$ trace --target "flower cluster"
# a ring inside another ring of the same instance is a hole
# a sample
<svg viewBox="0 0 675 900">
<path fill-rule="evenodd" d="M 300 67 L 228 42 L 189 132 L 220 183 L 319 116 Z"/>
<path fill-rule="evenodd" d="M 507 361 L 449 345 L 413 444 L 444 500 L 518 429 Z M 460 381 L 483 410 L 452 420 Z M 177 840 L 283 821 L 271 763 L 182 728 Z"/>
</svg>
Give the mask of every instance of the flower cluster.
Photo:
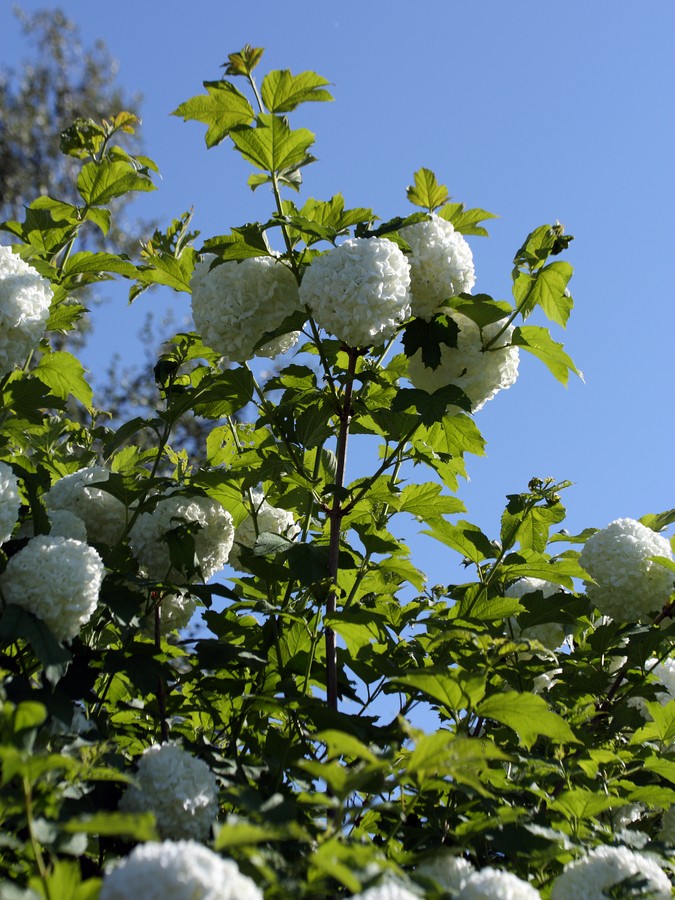
<svg viewBox="0 0 675 900">
<path fill-rule="evenodd" d="M 397 882 L 391 881 L 387 881 L 374 887 L 369 888 L 363 892 L 353 896 L 352 900 L 419 900 L 419 896 Z"/>
<path fill-rule="evenodd" d="M 490 867 L 486 867 L 471 874 L 462 883 L 459 891 L 456 896 L 462 900 L 539 900 L 540 894 L 535 888 L 512 873 Z"/>
<path fill-rule="evenodd" d="M 207 580 L 224 566 L 232 546 L 234 531 L 231 514 L 212 498 L 200 496 L 188 497 L 182 494 L 172 494 L 160 500 L 151 512 L 142 513 L 132 527 L 129 538 L 132 552 L 150 579 L 167 580 L 185 584 L 186 576 L 172 567 L 169 546 L 165 539 L 168 533 L 185 525 L 198 525 L 197 529 L 191 532 L 195 551 L 203 579 Z"/>
<path fill-rule="evenodd" d="M 225 262 L 211 269 L 215 256 L 207 255 L 196 265 L 191 281 L 193 319 L 204 343 L 229 360 L 243 362 L 255 355 L 274 356 L 289 349 L 297 339 L 297 333 L 285 334 L 255 351 L 256 345 L 264 333 L 276 330 L 288 316 L 299 310 L 298 288 L 294 277 L 290 270 L 274 256 L 255 257 L 236 262 Z"/>
<path fill-rule="evenodd" d="M 539 641 L 546 649 L 557 650 L 565 642 L 565 628 L 561 624 L 548 622 L 532 626 L 521 630 L 517 618 L 511 618 L 509 624 L 515 638 Z M 537 578 L 521 578 L 509 587 L 505 592 L 506 597 L 519 598 L 536 591 L 541 591 L 544 598 L 549 597 L 561 590 L 559 585 Z"/>
<path fill-rule="evenodd" d="M 28 356 L 37 346 L 45 333 L 53 293 L 48 281 L 9 247 L 0 246 L 0 375 L 8 374 L 18 364 L 22 365 Z"/>
<path fill-rule="evenodd" d="M 217 785 L 215 777 L 205 762 L 193 756 L 176 744 L 167 743 L 147 748 L 140 759 L 136 778 L 138 785 L 127 788 L 120 802 L 120 808 L 125 811 L 140 812 L 150 811 L 156 816 L 159 832 L 163 838 L 203 840 L 207 838 L 217 815 Z"/>
<path fill-rule="evenodd" d="M 111 472 L 105 467 L 98 465 L 91 465 L 58 480 L 43 497 L 54 527 L 53 514 L 62 511 L 70 512 L 85 524 L 87 540 L 93 543 L 102 543 L 113 547 L 122 535 L 126 525 L 127 513 L 125 505 L 110 493 L 95 486 L 108 481 Z"/>
<path fill-rule="evenodd" d="M 128 900 L 133 897 L 141 897 L 145 900 L 262 900 L 262 893 L 251 879 L 241 873 L 234 861 L 222 858 L 204 846 L 192 840 L 157 843 L 147 843 L 137 846 L 128 857 L 106 874 L 100 893 L 100 900 Z"/>
<path fill-rule="evenodd" d="M 197 607 L 197 599 L 189 593 L 178 591 L 164 594 L 158 602 L 160 606 L 159 626 L 161 635 L 165 636 L 176 630 L 180 631 L 188 625 Z M 154 635 L 155 629 L 154 605 L 153 611 L 147 615 L 143 621 L 143 628 L 145 632 Z"/>
<path fill-rule="evenodd" d="M 245 520 L 235 530 L 234 541 L 228 560 L 229 565 L 240 571 L 247 571 L 241 560 L 241 547 L 252 549 L 259 534 L 268 533 L 285 536 L 291 540 L 301 531 L 296 524 L 292 513 L 286 510 L 271 506 L 259 492 L 253 492 L 252 501 L 255 511 L 255 515 L 249 514 Z"/>
<path fill-rule="evenodd" d="M 513 385 L 518 377 L 519 354 L 518 347 L 509 345 L 513 329 L 510 325 L 487 350 L 482 349 L 504 327 L 500 322 L 492 323 L 481 329 L 469 318 L 458 312 L 447 310 L 446 314 L 455 321 L 459 328 L 456 347 L 440 345 L 441 361 L 436 369 L 424 365 L 421 348 L 409 360 L 408 376 L 414 387 L 432 393 L 451 384 L 460 387 L 471 402 L 471 411 L 476 412 L 500 391 Z M 457 407 L 448 407 L 447 414 L 455 414 L 463 411 Z"/>
<path fill-rule="evenodd" d="M 656 658 L 651 658 L 645 662 L 645 669 L 659 681 L 664 690 L 659 693 L 658 699 L 661 704 L 665 705 L 675 698 L 675 658 L 667 658 L 661 661 Z M 646 720 L 650 721 L 652 717 L 647 708 L 645 699 L 637 695 L 628 699 L 628 705 L 637 708 Z M 626 661 L 625 657 L 621 658 L 622 664 Z"/>
<path fill-rule="evenodd" d="M 464 237 L 447 221 L 433 213 L 430 219 L 405 227 L 399 233 L 411 248 L 413 254 L 409 256 L 412 300 L 412 315 L 430 320 L 452 297 L 465 292 L 470 292 L 476 282 L 472 252 Z"/>
<path fill-rule="evenodd" d="M 670 880 L 654 859 L 648 855 L 635 852 L 626 847 L 599 846 L 592 850 L 587 855 L 568 864 L 552 886 L 551 900 L 604 900 L 610 895 L 609 890 L 629 878 L 640 878 L 648 882 L 641 892 L 656 900 L 668 900 L 672 895 L 672 886 Z"/>
<path fill-rule="evenodd" d="M 454 894 L 458 892 L 469 877 L 475 870 L 472 864 L 467 860 L 448 853 L 442 853 L 425 860 L 417 866 L 416 873 L 435 882 L 442 891 Z"/>
<path fill-rule="evenodd" d="M 0 462 L 0 545 L 9 539 L 18 520 L 20 500 L 18 481 L 11 468 L 5 462 Z"/>
<path fill-rule="evenodd" d="M 649 558 L 656 555 L 672 558 L 669 541 L 634 519 L 622 518 L 614 521 L 604 529 L 593 534 L 586 542 L 579 558 L 580 564 L 596 583 L 586 583 L 587 595 L 601 613 L 622 622 L 637 622 L 644 621 L 660 610 L 672 590 L 673 577 L 670 571 Z"/>
<path fill-rule="evenodd" d="M 365 239 L 353 238 L 314 259 L 304 274 L 300 289 L 300 299 L 311 311 L 318 325 L 351 347 L 366 347 L 383 342 L 393 337 L 397 328 L 410 314 L 410 268 L 405 256 L 394 242 L 380 238 Z"/>
<path fill-rule="evenodd" d="M 63 641 L 73 638 L 91 617 L 97 604 L 104 573 L 104 565 L 98 553 L 84 542 L 66 538 L 40 535 L 31 539 L 20 551 L 10 558 L 1 580 L 2 591 L 6 601 L 23 607 L 44 621 L 58 640 Z"/>
</svg>

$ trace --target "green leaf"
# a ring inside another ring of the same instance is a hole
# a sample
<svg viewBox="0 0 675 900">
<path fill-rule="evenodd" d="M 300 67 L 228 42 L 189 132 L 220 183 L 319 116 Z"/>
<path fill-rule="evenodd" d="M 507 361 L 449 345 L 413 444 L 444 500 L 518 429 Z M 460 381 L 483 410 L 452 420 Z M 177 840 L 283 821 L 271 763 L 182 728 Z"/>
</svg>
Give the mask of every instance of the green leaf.
<svg viewBox="0 0 675 900">
<path fill-rule="evenodd" d="M 273 113 L 279 113 L 288 112 L 296 108 L 300 103 L 312 101 L 331 101 L 334 97 L 323 86 L 330 84 L 327 80 L 311 71 L 304 71 L 295 76 L 287 69 L 270 71 L 262 81 L 261 92 L 263 102 L 269 111 Z"/>
<path fill-rule="evenodd" d="M 307 150 L 314 142 L 314 134 L 306 129 L 291 130 L 285 119 L 278 116 L 265 114 L 258 117 L 256 127 L 233 132 L 231 136 L 235 145 L 245 158 L 259 168 L 271 172 L 277 172 L 299 164 L 304 160 Z"/>
<path fill-rule="evenodd" d="M 464 504 L 456 498 L 442 494 L 442 489 L 440 485 L 431 482 L 420 485 L 411 484 L 404 488 L 397 503 L 398 508 L 400 512 L 407 512 L 426 521 L 430 518 L 464 511 Z"/>
<path fill-rule="evenodd" d="M 327 759 L 330 760 L 340 756 L 351 758 L 361 759 L 377 765 L 378 760 L 371 750 L 354 736 L 344 731 L 332 729 L 317 733 L 313 738 L 327 745 Z"/>
<path fill-rule="evenodd" d="M 252 400 L 254 393 L 254 379 L 252 374 L 247 368 L 237 367 L 220 373 L 202 381 L 198 395 L 192 406 L 195 414 L 209 418 L 218 419 L 235 414 Z"/>
<path fill-rule="evenodd" d="M 32 373 L 58 397 L 66 399 L 71 395 L 84 404 L 87 408 L 91 408 L 93 397 L 92 389 L 84 377 L 84 368 L 76 357 L 65 351 L 56 351 L 49 353 L 45 353 Z"/>
<path fill-rule="evenodd" d="M 128 278 L 136 278 L 137 271 L 134 264 L 114 254 L 102 252 L 85 252 L 70 255 L 63 268 L 63 275 L 66 277 L 78 275 L 84 273 L 107 273 L 118 274 Z"/>
<path fill-rule="evenodd" d="M 159 284 L 167 286 L 178 292 L 192 293 L 190 284 L 196 261 L 196 251 L 191 247 L 186 247 L 179 256 L 175 256 L 161 252 L 151 255 L 149 265 L 139 266 L 135 273 L 143 284 L 143 288 L 132 288 L 130 300 L 134 299 L 142 289 L 151 284 Z"/>
<path fill-rule="evenodd" d="M 225 80 L 216 82 L 203 82 L 208 94 L 196 96 L 181 104 L 172 114 L 181 117 L 186 121 L 190 120 L 202 122 L 208 126 L 205 138 L 208 149 L 221 142 L 235 128 L 249 125 L 255 117 L 254 111 L 245 96 L 239 92 L 235 86 Z"/>
<path fill-rule="evenodd" d="M 113 198 L 121 196 L 132 191 L 152 191 L 157 188 L 148 177 L 139 173 L 137 169 L 130 163 L 122 160 L 112 161 L 107 158 L 98 163 L 91 162 L 84 165 L 77 179 L 77 189 L 88 206 L 103 206 L 108 204 Z"/>
<path fill-rule="evenodd" d="M 565 327 L 573 306 L 573 299 L 566 293 L 567 285 L 573 274 L 573 268 L 568 262 L 558 261 L 545 266 L 533 275 L 521 272 L 516 275 L 513 286 L 513 294 L 519 309 L 524 317 L 530 314 L 537 306 L 541 307 L 547 317 L 561 326 Z"/>
<path fill-rule="evenodd" d="M 476 223 L 489 219 L 496 218 L 497 216 L 480 208 L 465 209 L 463 203 L 448 203 L 438 211 L 439 216 L 450 222 L 458 232 L 465 235 L 488 236 L 487 230 Z"/>
<path fill-rule="evenodd" d="M 230 235 L 217 236 L 210 239 L 205 242 L 201 252 L 214 253 L 223 260 L 240 260 L 248 258 L 271 255 L 269 247 L 265 238 L 264 229 L 256 223 L 233 229 Z"/>
<path fill-rule="evenodd" d="M 653 719 L 634 733 L 630 740 L 630 744 L 643 744 L 648 741 L 655 740 L 668 744 L 675 740 L 675 699 L 662 706 L 658 701 L 646 702 L 646 708 Z"/>
<path fill-rule="evenodd" d="M 421 350 L 423 364 L 428 368 L 437 369 L 441 362 L 441 346 L 456 348 L 459 328 L 456 322 L 450 317 L 439 313 L 429 321 L 422 318 L 413 318 L 405 327 L 402 333 L 402 341 L 407 358 L 414 356 L 417 351 Z"/>
<path fill-rule="evenodd" d="M 503 320 L 513 313 L 513 309 L 510 304 L 504 301 L 495 301 L 488 295 L 476 294 L 474 295 L 461 295 L 461 298 L 452 302 L 452 308 L 466 316 L 481 328 L 499 321 Z"/>
<path fill-rule="evenodd" d="M 425 168 L 420 168 L 414 175 L 415 186 L 408 186 L 406 190 L 408 200 L 415 205 L 425 208 L 431 212 L 445 203 L 449 198 L 447 187 L 438 183 L 434 172 Z"/>
<path fill-rule="evenodd" d="M 496 552 L 489 538 L 476 526 L 466 521 L 460 520 L 456 524 L 452 524 L 443 519 L 439 519 L 431 523 L 431 528 L 423 532 L 444 544 L 454 549 L 464 557 L 475 563 L 479 563 L 486 559 L 495 558 Z"/>
<path fill-rule="evenodd" d="M 225 823 L 217 827 L 217 832 L 214 845 L 214 849 L 218 851 L 225 850 L 235 847 L 253 846 L 261 843 L 280 839 L 285 833 L 280 829 L 239 820 L 231 823 Z"/>
<path fill-rule="evenodd" d="M 670 509 L 661 513 L 655 514 L 650 514 L 640 517 L 639 522 L 649 528 L 656 532 L 660 532 L 669 525 L 675 522 L 675 509 Z"/>
<path fill-rule="evenodd" d="M 550 710 L 542 698 L 533 694 L 526 694 L 508 691 L 488 697 L 477 708 L 476 713 L 485 718 L 492 719 L 510 727 L 518 734 L 521 744 L 529 751 L 538 736 L 546 737 L 556 743 L 579 743 L 565 720 Z"/>
<path fill-rule="evenodd" d="M 391 678 L 390 683 L 407 686 L 422 692 L 453 714 L 461 710 L 471 709 L 482 700 L 485 693 L 485 677 L 478 673 L 470 673 L 456 667 L 449 670 L 445 668 L 429 668 L 408 672 L 404 675 Z"/>
<path fill-rule="evenodd" d="M 8 643 L 21 639 L 25 640 L 30 644 L 45 670 L 45 676 L 50 683 L 56 684 L 64 674 L 72 658 L 70 652 L 63 647 L 56 639 L 45 623 L 22 608 L 14 604 L 8 604 L 0 618 L 0 640 Z"/>
<path fill-rule="evenodd" d="M 609 809 L 625 805 L 625 800 L 618 797 L 607 796 L 606 794 L 576 788 L 561 793 L 549 804 L 550 808 L 564 813 L 566 817 L 580 821 L 585 819 L 594 818 Z"/>
<path fill-rule="evenodd" d="M 95 835 L 125 837 L 131 840 L 141 842 L 150 841 L 158 839 L 155 817 L 151 812 L 134 813 L 112 812 L 101 812 L 75 819 L 71 819 L 62 826 L 65 831 L 71 833 L 83 833 Z"/>
<path fill-rule="evenodd" d="M 471 402 L 460 388 L 452 384 L 439 389 L 432 394 L 420 389 L 401 388 L 394 397 L 391 407 L 392 412 L 401 412 L 407 410 L 414 410 L 419 416 L 423 424 L 429 427 L 440 422 L 446 418 L 446 411 L 448 406 L 456 406 L 469 411 Z"/>
<path fill-rule="evenodd" d="M 539 326 L 521 326 L 515 328 L 511 339 L 512 344 L 521 347 L 540 359 L 547 367 L 558 381 L 567 386 L 569 378 L 569 371 L 573 372 L 583 380 L 583 374 L 575 365 L 573 361 L 564 350 L 562 344 L 554 341 L 547 329 Z"/>
<path fill-rule="evenodd" d="M 491 796 L 480 777 L 481 773 L 488 768 L 491 760 L 505 761 L 510 758 L 500 750 L 491 742 L 474 738 L 457 738 L 449 731 L 441 729 L 433 733 L 418 737 L 415 748 L 409 758 L 406 768 L 406 774 L 414 777 L 418 783 L 422 783 L 429 778 L 450 777 L 458 783 L 470 785 L 482 796 Z"/>
</svg>

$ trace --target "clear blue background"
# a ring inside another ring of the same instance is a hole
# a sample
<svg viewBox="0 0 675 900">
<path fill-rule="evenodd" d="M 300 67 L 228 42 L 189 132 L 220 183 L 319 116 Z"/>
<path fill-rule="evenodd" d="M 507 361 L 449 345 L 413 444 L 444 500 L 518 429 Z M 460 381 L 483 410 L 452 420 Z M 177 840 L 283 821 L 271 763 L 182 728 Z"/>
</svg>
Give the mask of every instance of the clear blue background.
<svg viewBox="0 0 675 900">
<path fill-rule="evenodd" d="M 577 303 L 566 333 L 553 329 L 587 377 L 564 390 L 536 359 L 522 359 L 520 381 L 487 405 L 476 418 L 489 444 L 486 459 L 469 458 L 470 481 L 461 491 L 470 518 L 495 537 L 505 494 L 523 490 L 533 474 L 574 481 L 565 497 L 572 531 L 675 506 L 673 467 L 673 160 L 675 156 L 673 101 L 675 6 L 671 0 L 647 0 L 643 3 L 575 0 L 560 4 L 504 0 L 306 3 L 151 0 L 106 4 L 63 0 L 60 7 L 80 25 L 86 44 L 102 36 L 120 64 L 119 81 L 131 92 L 143 92 L 143 134 L 148 154 L 157 159 L 162 175 L 159 190 L 136 201 L 136 214 L 165 222 L 192 206 L 203 238 L 268 215 L 273 206 L 264 188 L 253 195 L 244 183 L 250 171 L 227 144 L 206 152 L 203 127 L 168 116 L 181 102 L 202 91 L 202 81 L 219 79 L 226 56 L 248 43 L 267 48 L 260 68 L 312 69 L 332 81 L 335 103 L 306 105 L 293 115 L 292 124 L 316 131 L 318 163 L 306 170 L 303 194 L 326 198 L 342 190 L 348 205 L 372 206 L 383 219 L 410 210 L 404 191 L 418 167 L 432 167 L 455 199 L 497 213 L 488 239 L 472 238 L 479 291 L 509 299 L 511 260 L 526 234 L 540 224 L 561 221 L 575 238 L 568 257 L 577 270 L 570 287 Z M 148 310 L 173 306 L 179 319 L 189 314 L 189 298 L 166 291 L 143 297 L 130 309 L 123 294 L 109 289 L 110 302 L 94 311 L 94 334 L 83 359 L 98 374 L 115 351 L 139 359 L 142 351 L 133 337 Z M 8 2 L 0 6 L 0 38 L 3 61 L 12 64 L 28 53 Z M 434 581 L 449 581 L 448 560 L 441 548 L 422 539 L 417 560 Z M 44 7 L 46 3 L 23 1 L 28 12 Z"/>
</svg>

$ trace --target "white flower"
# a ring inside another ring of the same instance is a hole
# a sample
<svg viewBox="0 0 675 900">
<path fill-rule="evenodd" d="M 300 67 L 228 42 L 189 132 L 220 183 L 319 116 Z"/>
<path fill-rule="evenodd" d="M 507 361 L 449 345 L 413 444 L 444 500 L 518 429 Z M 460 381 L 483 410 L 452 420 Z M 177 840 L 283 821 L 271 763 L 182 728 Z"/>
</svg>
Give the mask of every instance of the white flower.
<svg viewBox="0 0 675 900">
<path fill-rule="evenodd" d="M 160 606 L 160 635 L 166 635 L 175 630 L 180 631 L 188 625 L 197 607 L 197 598 L 186 592 L 172 592 L 164 594 L 159 602 Z M 143 619 L 143 631 L 154 635 L 155 629 L 154 603 L 153 610 Z"/>
<path fill-rule="evenodd" d="M 233 545 L 227 562 L 234 568 L 244 572 L 248 571 L 241 561 L 241 554 L 240 547 L 253 548 L 259 534 L 268 533 L 285 536 L 291 540 L 299 533 L 300 529 L 296 524 L 292 513 L 286 510 L 270 506 L 260 492 L 253 492 L 252 500 L 256 513 L 255 520 L 251 513 L 235 530 Z"/>
<path fill-rule="evenodd" d="M 277 337 L 261 346 L 255 351 L 255 355 L 260 357 L 273 358 L 281 354 L 287 353 L 297 342 L 300 336 L 301 332 L 297 331 L 292 331 Z"/>
<path fill-rule="evenodd" d="M 492 346 L 484 352 L 483 347 L 504 327 L 501 322 L 492 323 L 484 327 L 481 334 L 479 327 L 469 318 L 458 312 L 447 310 L 446 315 L 455 321 L 459 328 L 456 348 L 440 344 L 441 364 L 435 369 L 424 365 L 421 348 L 408 361 L 408 375 L 414 387 L 432 393 L 450 384 L 459 386 L 471 401 L 471 411 L 476 412 L 499 392 L 515 383 L 518 373 L 519 351 L 517 346 L 508 346 L 513 329 L 510 325 Z M 455 414 L 463 411 L 459 407 L 450 406 L 446 414 Z"/>
<path fill-rule="evenodd" d="M 535 888 L 511 873 L 490 867 L 486 867 L 470 875 L 464 882 L 457 896 L 463 900 L 539 900 L 540 894 Z"/>
<path fill-rule="evenodd" d="M 173 494 L 159 501 L 152 511 L 140 515 L 132 527 L 129 538 L 132 551 L 150 579 L 171 580 L 182 584 L 186 577 L 171 566 L 169 546 L 163 538 L 169 532 L 186 524 L 195 523 L 200 527 L 191 534 L 204 581 L 221 569 L 226 562 L 232 546 L 234 531 L 231 515 L 216 501 L 208 497 Z"/>
<path fill-rule="evenodd" d="M 533 680 L 532 692 L 536 694 L 541 694 L 551 689 L 556 684 L 560 683 L 560 680 L 556 677 L 562 673 L 562 668 L 556 668 L 536 676 Z"/>
<path fill-rule="evenodd" d="M 100 900 L 129 900 L 136 897 L 145 900 L 263 900 L 263 894 L 252 880 L 241 873 L 234 861 L 224 859 L 196 841 L 183 841 L 156 843 L 146 843 L 138 846 L 123 860 L 105 876 L 100 893 Z"/>
<path fill-rule="evenodd" d="M 454 893 L 460 891 L 467 879 L 475 870 L 472 864 L 467 860 L 448 853 L 441 853 L 431 858 L 427 858 L 416 867 L 416 873 L 435 882 L 443 891 Z"/>
<path fill-rule="evenodd" d="M 402 238 L 410 245 L 412 253 L 409 257 L 411 280 L 412 314 L 429 320 L 451 297 L 470 292 L 476 282 L 472 252 L 464 237 L 447 221 L 433 213 L 430 219 L 405 227 L 400 232 Z"/>
<path fill-rule="evenodd" d="M 44 621 L 59 641 L 72 639 L 90 618 L 96 607 L 104 572 L 103 562 L 95 549 L 80 541 L 58 537 L 40 535 L 31 539 L 20 551 L 10 558 L 0 581 L 5 601 L 25 608 Z"/>
<path fill-rule="evenodd" d="M 521 631 L 517 618 L 513 618 L 509 621 L 515 637 L 527 640 L 537 640 L 545 647 L 553 651 L 560 647 L 565 642 L 565 629 L 563 625 L 556 623 L 544 623 L 526 628 Z M 541 591 L 544 598 L 549 597 L 561 591 L 561 586 L 541 579 L 525 577 L 518 580 L 505 591 L 505 597 L 519 598 L 536 591 Z"/>
<path fill-rule="evenodd" d="M 661 821 L 661 827 L 659 833 L 659 839 L 668 845 L 675 846 L 675 806 L 672 806 L 664 812 Z"/>
<path fill-rule="evenodd" d="M 35 349 L 45 334 L 50 305 L 53 295 L 49 282 L 9 247 L 0 246 L 0 375 L 8 374 L 18 364 L 23 365 L 31 351 Z"/>
<path fill-rule="evenodd" d="M 18 480 L 9 465 L 0 461 L 0 545 L 8 540 L 11 536 L 19 516 L 20 500 Z"/>
<path fill-rule="evenodd" d="M 78 516 L 67 510 L 62 510 L 54 510 L 50 512 L 49 516 L 51 524 L 50 535 L 78 540 L 87 543 L 87 529 L 85 524 Z"/>
<path fill-rule="evenodd" d="M 419 900 L 419 895 L 415 894 L 399 883 L 392 881 L 385 881 L 384 883 L 370 888 L 363 892 L 353 896 L 352 900 Z"/>
<path fill-rule="evenodd" d="M 579 558 L 580 564 L 597 584 L 586 583 L 587 595 L 601 613 L 621 622 L 639 622 L 647 619 L 662 608 L 672 589 L 673 575 L 668 569 L 650 560 L 650 556 L 659 555 L 672 559 L 669 541 L 630 517 L 614 520 L 604 529 L 593 534 L 586 542 Z"/>
<path fill-rule="evenodd" d="M 66 510 L 81 519 L 86 528 L 87 539 L 91 542 L 114 546 L 121 536 L 126 526 L 127 512 L 125 505 L 110 493 L 95 486 L 108 481 L 111 472 L 105 467 L 98 465 L 91 465 L 58 480 L 43 497 L 51 518 L 54 512 Z"/>
<path fill-rule="evenodd" d="M 585 856 L 566 865 L 560 876 L 555 880 L 551 894 L 551 900 L 605 900 L 609 895 L 608 891 L 628 878 L 637 877 L 647 881 L 647 886 L 644 892 L 653 900 L 669 900 L 672 895 L 672 886 L 670 880 L 654 859 L 648 855 L 635 852 L 626 847 L 598 846 Z"/>
<path fill-rule="evenodd" d="M 396 244 L 385 239 L 364 239 L 354 238 L 315 258 L 304 274 L 300 289 L 300 301 L 310 308 L 318 325 L 351 347 L 364 347 L 383 342 L 394 336 L 398 325 L 410 316 L 410 273 L 408 261 Z"/>
<path fill-rule="evenodd" d="M 645 662 L 645 669 L 658 680 L 665 690 L 659 693 L 657 698 L 662 705 L 666 705 L 670 700 L 675 699 L 675 658 L 670 658 L 660 661 L 656 658 L 651 658 Z M 652 717 L 647 708 L 645 699 L 637 695 L 628 699 L 628 706 L 637 708 L 646 720 L 651 721 Z"/>
<path fill-rule="evenodd" d="M 136 778 L 139 787 L 129 786 L 120 801 L 120 809 L 132 812 L 150 811 L 156 816 L 159 832 L 163 838 L 203 840 L 207 838 L 217 815 L 217 783 L 215 777 L 205 762 L 193 756 L 176 744 L 167 743 L 146 748 L 139 762 Z"/>
<path fill-rule="evenodd" d="M 209 269 L 216 256 L 207 255 L 196 265 L 191 281 L 193 319 L 204 343 L 229 360 L 240 362 L 250 359 L 254 354 L 254 349 L 264 333 L 276 330 L 286 317 L 300 309 L 296 281 L 290 270 L 274 256 L 254 257 L 237 262 L 229 261 Z M 257 354 L 268 356 L 281 351 L 267 343 Z M 284 335 L 285 340 L 279 346 L 289 350 L 292 345 L 288 335 Z"/>
</svg>

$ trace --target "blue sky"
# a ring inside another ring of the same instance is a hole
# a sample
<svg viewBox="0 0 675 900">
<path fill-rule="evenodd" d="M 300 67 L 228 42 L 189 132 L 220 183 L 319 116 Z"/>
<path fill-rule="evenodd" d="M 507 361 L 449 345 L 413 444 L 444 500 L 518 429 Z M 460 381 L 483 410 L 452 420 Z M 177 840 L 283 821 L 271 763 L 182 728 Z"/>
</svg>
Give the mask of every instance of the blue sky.
<svg viewBox="0 0 675 900">
<path fill-rule="evenodd" d="M 489 403 L 476 417 L 488 444 L 488 457 L 469 461 L 471 480 L 461 491 L 470 518 L 495 537 L 505 494 L 524 490 L 533 474 L 574 481 L 565 498 L 572 531 L 675 506 L 673 467 L 673 228 L 675 125 L 673 114 L 675 7 L 670 0 L 649 0 L 643 3 L 573 0 L 564 3 L 433 0 L 388 3 L 284 4 L 263 0 L 253 4 L 208 0 L 117 1 L 114 6 L 65 0 L 59 6 L 80 25 L 86 44 L 102 36 L 120 64 L 119 80 L 130 92 L 142 91 L 145 150 L 158 162 L 163 178 L 156 193 L 142 196 L 135 206 L 138 216 L 166 221 L 194 206 L 194 224 L 206 237 L 269 214 L 272 199 L 261 189 L 254 196 L 244 184 L 249 171 L 227 144 L 207 152 L 201 126 L 168 115 L 179 103 L 202 91 L 202 81 L 218 79 L 227 54 L 248 43 L 267 48 L 260 68 L 312 69 L 332 81 L 335 103 L 307 105 L 294 114 L 293 125 L 315 131 L 317 164 L 307 169 L 303 194 L 324 199 L 341 190 L 349 205 L 370 206 L 384 219 L 411 210 L 404 195 L 415 169 L 432 168 L 456 200 L 497 213 L 488 239 L 471 238 L 477 273 L 476 290 L 509 299 L 511 260 L 526 234 L 541 223 L 561 221 L 576 238 L 567 257 L 577 270 L 570 286 L 577 304 L 566 332 L 553 328 L 587 378 L 563 389 L 535 359 L 523 359 L 518 384 Z M 158 292 L 127 308 L 123 295 L 110 292 L 110 302 L 95 310 L 94 334 L 83 360 L 97 373 L 114 351 L 140 358 L 140 346 L 132 338 L 148 310 L 172 306 L 179 318 L 188 313 L 188 297 Z M 26 54 L 7 2 L 0 7 L 1 58 L 10 65 Z M 446 580 L 443 559 L 424 544 L 422 565 L 436 582 Z M 30 12 L 50 4 L 23 0 Z"/>
</svg>

